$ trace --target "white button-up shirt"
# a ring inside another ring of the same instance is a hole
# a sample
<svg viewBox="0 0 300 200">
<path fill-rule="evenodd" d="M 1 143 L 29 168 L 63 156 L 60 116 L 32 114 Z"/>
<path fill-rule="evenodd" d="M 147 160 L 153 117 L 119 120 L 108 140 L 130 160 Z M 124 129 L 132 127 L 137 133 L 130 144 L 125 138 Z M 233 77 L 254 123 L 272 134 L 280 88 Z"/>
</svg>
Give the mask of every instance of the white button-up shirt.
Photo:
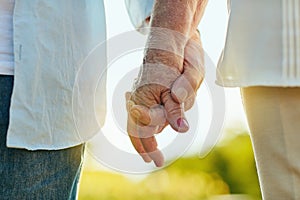
<svg viewBox="0 0 300 200">
<path fill-rule="evenodd" d="M 30 150 L 43 149 L 62 149 L 80 144 L 88 140 L 96 134 L 104 122 L 106 109 L 106 26 L 103 0 L 85 0 L 15 0 L 13 21 L 14 63 L 14 87 L 11 101 L 10 118 L 7 140 L 7 147 L 25 148 Z M 144 0 L 137 0 L 127 4 L 129 10 L 132 14 L 132 19 L 138 19 L 142 22 L 141 17 L 145 16 Z"/>
</svg>

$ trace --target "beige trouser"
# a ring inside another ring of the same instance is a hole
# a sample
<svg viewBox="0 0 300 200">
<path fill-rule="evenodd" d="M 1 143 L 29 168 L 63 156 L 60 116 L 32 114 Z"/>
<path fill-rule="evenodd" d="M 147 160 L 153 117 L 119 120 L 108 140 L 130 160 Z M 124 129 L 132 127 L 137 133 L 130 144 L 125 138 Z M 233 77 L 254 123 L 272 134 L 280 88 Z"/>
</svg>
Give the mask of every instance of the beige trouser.
<svg viewBox="0 0 300 200">
<path fill-rule="evenodd" d="M 246 113 L 251 134 L 251 138 L 254 150 L 262 194 L 264 200 L 300 200 L 300 87 L 289 88 L 279 87 L 250 87 L 241 89 L 243 102 Z"/>
</svg>

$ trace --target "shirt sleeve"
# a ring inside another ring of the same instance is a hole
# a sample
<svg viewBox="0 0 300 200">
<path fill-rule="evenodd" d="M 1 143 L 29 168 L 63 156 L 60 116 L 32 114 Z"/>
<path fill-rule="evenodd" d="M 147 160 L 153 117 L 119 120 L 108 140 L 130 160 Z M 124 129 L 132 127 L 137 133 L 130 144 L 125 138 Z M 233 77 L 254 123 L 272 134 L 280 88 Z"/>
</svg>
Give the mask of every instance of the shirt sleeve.
<svg viewBox="0 0 300 200">
<path fill-rule="evenodd" d="M 148 25 L 145 20 L 147 18 L 150 16 L 151 16 L 152 10 L 154 3 L 155 0 L 125 0 L 127 11 L 132 23 L 136 30 L 144 34 L 146 34 L 146 32 L 142 30 L 144 28 L 148 26 Z"/>
</svg>

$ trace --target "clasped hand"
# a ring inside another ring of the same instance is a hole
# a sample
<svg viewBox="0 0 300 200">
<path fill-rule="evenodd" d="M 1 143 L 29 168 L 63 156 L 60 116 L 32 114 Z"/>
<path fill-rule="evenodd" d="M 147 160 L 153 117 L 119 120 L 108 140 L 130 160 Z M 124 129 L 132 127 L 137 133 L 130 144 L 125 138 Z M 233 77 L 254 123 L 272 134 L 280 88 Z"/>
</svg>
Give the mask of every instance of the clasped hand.
<svg viewBox="0 0 300 200">
<path fill-rule="evenodd" d="M 176 131 L 182 133 L 188 131 L 189 125 L 184 113 L 191 108 L 195 100 L 197 91 L 204 77 L 204 57 L 199 32 L 195 31 L 190 38 L 188 38 L 184 44 L 183 51 L 183 56 L 178 55 L 177 52 L 170 52 L 169 49 L 157 48 L 157 46 L 149 45 L 145 53 L 144 61 L 137 78 L 132 91 L 126 93 L 126 103 L 128 115 L 127 128 L 127 132 L 134 147 L 146 163 L 153 161 L 157 167 L 163 166 L 164 160 L 163 154 L 157 147 L 157 143 L 155 135 L 161 132 L 165 127 L 169 125 Z"/>
</svg>

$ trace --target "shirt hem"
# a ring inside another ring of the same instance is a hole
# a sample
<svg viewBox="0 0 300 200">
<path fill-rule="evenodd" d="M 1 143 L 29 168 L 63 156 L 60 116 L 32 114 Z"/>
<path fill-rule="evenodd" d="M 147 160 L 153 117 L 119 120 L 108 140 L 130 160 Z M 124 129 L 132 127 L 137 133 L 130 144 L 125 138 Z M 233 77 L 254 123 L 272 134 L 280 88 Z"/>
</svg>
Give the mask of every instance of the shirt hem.
<svg viewBox="0 0 300 200">
<path fill-rule="evenodd" d="M 56 143 L 55 147 L 52 143 L 52 145 L 46 144 L 35 144 L 35 145 L 23 143 L 22 144 L 17 142 L 10 141 L 9 137 L 7 137 L 7 142 L 6 144 L 7 148 L 20 149 L 25 149 L 30 151 L 45 150 L 60 150 L 70 148 L 86 143 L 96 136 L 97 134 L 101 134 L 100 133 L 99 131 L 98 133 L 93 135 L 85 140 L 79 141 L 74 141 L 67 144 L 63 144 L 57 145 Z"/>
<path fill-rule="evenodd" d="M 14 71 L 12 70 L 0 70 L 0 75 L 14 75 Z"/>
<path fill-rule="evenodd" d="M 7 148 L 18 149 L 25 149 L 30 151 L 45 150 L 60 150 L 70 148 L 86 143 L 86 142 L 82 141 L 84 142 L 79 142 L 66 145 L 59 146 L 55 146 L 57 147 L 43 145 L 30 147 L 28 145 L 15 143 L 8 143 L 6 144 Z"/>
</svg>

